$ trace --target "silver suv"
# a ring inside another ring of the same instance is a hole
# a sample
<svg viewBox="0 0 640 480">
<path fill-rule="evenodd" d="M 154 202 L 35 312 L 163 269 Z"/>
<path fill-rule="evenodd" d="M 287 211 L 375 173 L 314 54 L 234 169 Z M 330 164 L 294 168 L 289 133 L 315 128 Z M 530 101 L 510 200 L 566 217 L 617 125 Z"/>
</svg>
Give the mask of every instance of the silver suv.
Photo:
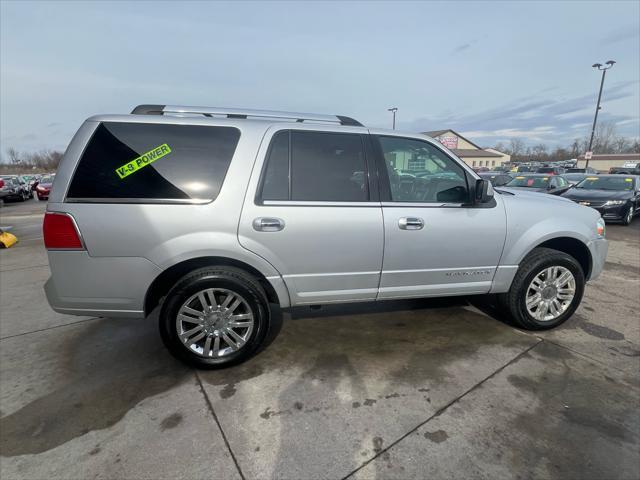
<svg viewBox="0 0 640 480">
<path fill-rule="evenodd" d="M 271 328 L 273 307 L 458 295 L 496 294 L 505 313 L 523 329 L 545 329 L 559 325 L 572 315 L 582 299 L 585 282 L 601 274 L 607 251 L 603 221 L 595 210 L 555 196 L 504 189 L 496 191 L 444 146 L 424 135 L 369 129 L 349 117 L 340 116 L 200 107 L 141 105 L 129 115 L 103 115 L 90 118 L 81 126 L 64 155 L 50 196 L 43 228 L 52 274 L 44 289 L 55 312 L 78 315 L 143 318 L 158 310 L 160 332 L 167 347 L 177 357 L 197 367 L 214 368 L 240 362 L 255 354 Z"/>
</svg>

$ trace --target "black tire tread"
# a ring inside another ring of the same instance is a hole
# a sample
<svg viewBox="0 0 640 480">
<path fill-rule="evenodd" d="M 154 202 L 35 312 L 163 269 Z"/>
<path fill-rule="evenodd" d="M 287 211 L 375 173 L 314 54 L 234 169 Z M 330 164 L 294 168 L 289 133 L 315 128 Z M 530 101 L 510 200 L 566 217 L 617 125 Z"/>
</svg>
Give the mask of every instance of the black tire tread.
<svg viewBox="0 0 640 480">
<path fill-rule="evenodd" d="M 239 268 L 228 266 L 209 266 L 197 269 L 185 275 L 171 288 L 162 304 L 159 319 L 161 336 L 165 344 L 174 356 L 194 367 L 204 369 L 225 368 L 242 362 L 249 358 L 259 351 L 261 345 L 270 330 L 270 312 L 266 292 L 254 276 Z M 171 296 L 180 295 L 183 290 L 199 279 L 213 276 L 235 279 L 238 282 L 246 285 L 246 289 L 255 296 L 255 300 L 261 310 L 259 314 L 263 317 L 266 324 L 261 333 L 256 339 L 255 344 L 246 346 L 243 354 L 235 359 L 224 362 L 212 362 L 192 356 L 185 350 L 175 349 L 163 326 L 168 300 Z"/>
<path fill-rule="evenodd" d="M 524 287 L 524 280 L 531 272 L 531 268 L 547 259 L 557 258 L 562 258 L 569 261 L 577 266 L 584 276 L 582 268 L 575 258 L 561 251 L 544 247 L 537 247 L 528 254 L 520 265 L 508 292 L 499 294 L 497 298 L 499 307 L 504 313 L 508 314 L 517 326 L 527 330 L 542 330 L 552 328 L 563 322 L 542 325 L 532 322 L 520 313 L 519 303 L 521 293 L 520 289 Z M 569 309 L 574 311 L 577 306 Z M 565 317 L 570 317 L 570 314 Z"/>
</svg>

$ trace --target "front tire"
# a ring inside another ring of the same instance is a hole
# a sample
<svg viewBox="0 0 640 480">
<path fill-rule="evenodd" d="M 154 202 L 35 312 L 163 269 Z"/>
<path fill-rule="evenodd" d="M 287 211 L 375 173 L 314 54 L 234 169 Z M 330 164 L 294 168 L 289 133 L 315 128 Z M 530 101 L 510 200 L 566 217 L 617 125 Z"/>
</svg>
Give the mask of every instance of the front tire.
<svg viewBox="0 0 640 480">
<path fill-rule="evenodd" d="M 253 277 L 244 271 L 236 268 L 223 266 L 201 268 L 190 273 L 177 282 L 167 295 L 160 312 L 159 325 L 161 336 L 165 345 L 175 357 L 188 364 L 197 368 L 208 369 L 221 368 L 240 363 L 253 356 L 263 343 L 269 328 L 270 321 L 268 303 L 263 289 Z"/>
<path fill-rule="evenodd" d="M 630 205 L 627 212 L 624 217 L 622 223 L 622 224 L 626 226 L 630 225 L 633 219 L 633 205 Z"/>
<path fill-rule="evenodd" d="M 553 328 L 565 322 L 575 311 L 579 305 L 584 292 L 585 276 L 581 266 L 576 259 L 565 253 L 550 248 L 535 248 L 525 259 L 521 264 L 511 285 L 510 291 L 498 297 L 501 308 L 514 322 L 518 326 L 527 330 L 544 330 Z"/>
</svg>

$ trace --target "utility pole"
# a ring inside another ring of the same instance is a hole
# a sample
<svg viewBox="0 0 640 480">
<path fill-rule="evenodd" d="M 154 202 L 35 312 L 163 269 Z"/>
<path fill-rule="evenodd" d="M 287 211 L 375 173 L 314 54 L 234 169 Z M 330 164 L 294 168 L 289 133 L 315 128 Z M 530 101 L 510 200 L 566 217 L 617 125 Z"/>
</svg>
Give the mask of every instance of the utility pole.
<svg viewBox="0 0 640 480">
<path fill-rule="evenodd" d="M 389 108 L 388 111 L 392 112 L 393 116 L 393 121 L 392 126 L 393 130 L 395 130 L 396 120 L 396 113 L 398 110 L 398 108 L 396 107 L 391 107 L 393 108 Z"/>
<path fill-rule="evenodd" d="M 612 60 L 606 62 L 607 67 L 597 63 L 592 65 L 592 67 L 602 71 L 602 76 L 594 119 L 588 148 L 585 154 L 586 163 L 585 164 L 585 170 L 589 164 L 589 156 L 592 155 L 592 146 L 595 133 L 596 126 L 599 110 L 601 109 L 600 104 L 606 72 L 606 71 L 612 67 L 616 62 Z"/>
</svg>

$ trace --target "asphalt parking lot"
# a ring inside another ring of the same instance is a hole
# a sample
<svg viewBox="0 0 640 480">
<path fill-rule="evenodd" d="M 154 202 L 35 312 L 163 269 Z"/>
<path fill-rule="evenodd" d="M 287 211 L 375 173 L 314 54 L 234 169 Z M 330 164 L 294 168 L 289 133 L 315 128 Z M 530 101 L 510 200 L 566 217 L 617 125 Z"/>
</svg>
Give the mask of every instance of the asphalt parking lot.
<svg viewBox="0 0 640 480">
<path fill-rule="evenodd" d="M 281 333 L 268 348 L 245 364 L 221 371 L 195 372 L 175 361 L 162 346 L 154 318 L 143 320 L 71 317 L 52 312 L 41 289 L 49 273 L 40 227 L 45 203 L 32 200 L 22 204 L 9 204 L 0 210 L 0 225 L 11 225 L 20 242 L 13 248 L 0 251 L 0 476 L 4 478 L 293 478 L 580 478 L 635 479 L 640 477 L 640 218 L 629 227 L 609 225 L 610 252 L 604 274 L 587 288 L 585 299 L 573 318 L 557 330 L 536 334 L 520 331 L 492 315 L 490 304 L 467 298 L 324 307 L 320 310 L 297 309 L 284 313 Z"/>
</svg>

